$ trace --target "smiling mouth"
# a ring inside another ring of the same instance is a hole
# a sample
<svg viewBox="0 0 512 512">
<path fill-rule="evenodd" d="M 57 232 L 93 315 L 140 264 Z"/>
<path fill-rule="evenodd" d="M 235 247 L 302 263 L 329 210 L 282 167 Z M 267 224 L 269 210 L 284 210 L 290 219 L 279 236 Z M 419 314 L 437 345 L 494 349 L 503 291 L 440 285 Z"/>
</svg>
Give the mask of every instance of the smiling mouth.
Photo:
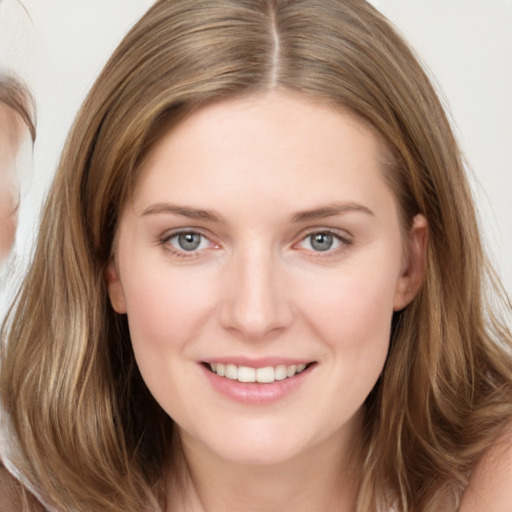
<svg viewBox="0 0 512 512">
<path fill-rule="evenodd" d="M 206 368 L 220 377 L 238 381 L 244 383 L 259 383 L 266 384 L 287 379 L 301 373 L 315 363 L 292 365 L 284 365 L 270 366 L 259 368 L 255 368 L 244 366 L 238 366 L 233 364 L 213 363 L 203 363 Z"/>
</svg>

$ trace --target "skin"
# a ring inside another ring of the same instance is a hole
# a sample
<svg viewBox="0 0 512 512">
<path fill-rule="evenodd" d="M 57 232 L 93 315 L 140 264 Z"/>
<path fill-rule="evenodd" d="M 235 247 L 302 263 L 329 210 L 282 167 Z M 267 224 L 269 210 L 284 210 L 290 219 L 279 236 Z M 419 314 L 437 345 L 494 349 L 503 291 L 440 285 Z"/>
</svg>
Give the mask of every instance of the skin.
<svg viewBox="0 0 512 512">
<path fill-rule="evenodd" d="M 25 126 L 20 116 L 10 107 L 0 102 L 0 263 L 7 258 L 14 243 L 15 235 L 17 224 L 17 212 L 19 196 L 19 190 L 15 168 L 16 156 L 19 150 L 20 144 L 24 137 L 28 137 L 28 130 Z"/>
<path fill-rule="evenodd" d="M 463 495 L 459 512 L 509 512 L 511 507 L 512 499 L 512 424 L 504 434 L 482 458 L 472 474 L 468 486 Z"/>
<path fill-rule="evenodd" d="M 130 203 L 122 210 L 115 245 L 115 258 L 108 267 L 107 277 L 112 305 L 119 314 L 127 313 L 136 360 L 150 392 L 177 424 L 189 473 L 182 510 L 200 511 L 340 510 L 354 510 L 358 477 L 357 447 L 360 439 L 363 404 L 381 372 L 387 355 L 392 313 L 405 307 L 413 298 L 421 281 L 428 226 L 422 215 L 414 218 L 411 230 L 404 235 L 394 195 L 383 175 L 387 152 L 373 132 L 352 115 L 288 92 L 273 92 L 215 103 L 197 111 L 162 138 L 146 163 Z M 277 401 L 260 405 L 240 403 L 212 388 L 202 362 L 241 356 L 251 361 L 261 357 L 296 358 L 314 363 L 298 387 Z M 184 251 L 175 230 L 200 233 L 200 246 L 194 251 Z M 312 245 L 311 234 L 332 233 L 332 247 L 322 252 Z"/>
</svg>

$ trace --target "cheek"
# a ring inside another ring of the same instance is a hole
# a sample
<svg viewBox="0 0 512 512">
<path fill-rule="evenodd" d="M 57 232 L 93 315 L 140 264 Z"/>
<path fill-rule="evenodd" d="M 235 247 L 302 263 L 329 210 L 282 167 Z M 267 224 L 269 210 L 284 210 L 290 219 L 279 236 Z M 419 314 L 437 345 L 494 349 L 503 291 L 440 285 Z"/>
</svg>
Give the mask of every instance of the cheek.
<svg viewBox="0 0 512 512">
<path fill-rule="evenodd" d="M 381 374 L 386 361 L 389 347 L 391 321 L 393 312 L 392 305 L 392 296 L 386 283 L 373 280 L 366 281 L 358 279 L 347 278 L 339 281 L 339 286 L 321 301 L 317 300 L 314 310 L 310 311 L 309 321 L 324 344 L 322 359 L 330 377 L 327 381 L 325 399 L 321 405 L 326 412 L 327 421 L 335 428 L 346 421 L 361 408 Z"/>
<path fill-rule="evenodd" d="M 164 358 L 166 353 L 174 353 L 186 346 L 189 341 L 193 340 L 208 320 L 217 293 L 213 282 L 196 273 L 180 269 L 161 268 L 154 266 L 150 272 L 146 264 L 146 270 L 140 273 L 141 278 L 131 277 L 125 279 L 123 285 L 132 344 L 139 360 Z"/>
<path fill-rule="evenodd" d="M 0 261 L 8 256 L 14 243 L 15 238 L 16 226 L 16 217 L 12 215 L 11 217 L 1 219 L 0 234 Z"/>
<path fill-rule="evenodd" d="M 307 301 L 304 293 L 301 310 L 310 327 L 324 343 L 324 358 L 332 367 L 333 376 L 332 381 L 333 393 L 340 394 L 350 390 L 350 400 L 354 407 L 362 403 L 378 379 L 386 360 L 389 346 L 394 294 L 399 269 L 397 264 L 382 266 L 382 259 L 379 266 L 364 265 L 348 267 L 337 273 L 332 273 L 322 281 L 316 275 L 315 287 L 308 287 L 312 291 Z"/>
<path fill-rule="evenodd" d="M 331 302 L 328 310 L 323 315 L 320 322 L 324 326 L 323 337 L 332 355 L 332 360 L 336 370 L 339 370 L 344 387 L 352 390 L 354 398 L 359 397 L 358 400 L 364 400 L 374 385 L 382 370 L 386 360 L 389 346 L 392 311 L 391 305 L 373 290 L 357 287 L 353 289 L 347 286 L 343 294 Z"/>
<path fill-rule="evenodd" d="M 308 299 L 303 301 L 303 306 L 304 315 L 321 330 L 325 331 L 329 339 L 338 340 L 348 343 L 352 340 L 356 344 L 360 346 L 361 339 L 371 341 L 370 333 L 388 332 L 393 310 L 393 302 L 396 284 L 396 280 L 391 277 L 394 273 L 378 272 L 373 272 L 365 268 L 354 268 L 341 272 L 337 275 L 330 275 L 326 278 L 324 283 L 317 278 L 314 286 L 308 288 L 314 292 L 309 294 Z"/>
<path fill-rule="evenodd" d="M 17 214 L 13 211 L 15 208 L 15 203 L 12 198 L 12 197 L 6 194 L 2 195 L 0 190 L 0 260 L 6 258 L 10 251 L 14 243 L 17 224 Z"/>
<path fill-rule="evenodd" d="M 208 322 L 211 306 L 207 299 L 211 300 L 214 292 L 203 283 L 199 284 L 195 279 L 185 278 L 183 273 L 178 270 L 164 272 L 154 268 L 150 273 L 146 267 L 146 272 L 141 273 L 142 279 L 125 279 L 124 286 L 128 321 L 131 340 L 137 364 L 148 389 L 157 401 L 171 417 L 181 419 L 189 417 L 192 402 L 188 399 L 191 393 L 200 393 L 195 372 L 189 371 L 194 362 L 189 350 Z"/>
</svg>

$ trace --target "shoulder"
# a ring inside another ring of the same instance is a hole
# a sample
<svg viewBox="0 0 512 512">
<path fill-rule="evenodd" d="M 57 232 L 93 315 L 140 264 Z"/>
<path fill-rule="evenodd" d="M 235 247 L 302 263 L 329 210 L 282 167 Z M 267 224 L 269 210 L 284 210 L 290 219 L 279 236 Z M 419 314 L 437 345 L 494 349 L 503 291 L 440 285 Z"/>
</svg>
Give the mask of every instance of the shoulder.
<svg viewBox="0 0 512 512">
<path fill-rule="evenodd" d="M 470 478 L 468 486 L 463 494 L 459 512 L 510 512 L 512 504 L 512 424 L 503 436 L 486 452 L 477 465 Z"/>
<path fill-rule="evenodd" d="M 7 471 L 0 461 L 0 511 L 5 512 L 19 512 L 22 508 L 22 497 L 19 484 Z"/>
<path fill-rule="evenodd" d="M 0 512 L 19 512 L 23 510 L 29 510 L 33 512 L 45 512 L 44 507 L 31 494 L 27 492 L 19 482 L 11 475 L 0 461 Z"/>
</svg>

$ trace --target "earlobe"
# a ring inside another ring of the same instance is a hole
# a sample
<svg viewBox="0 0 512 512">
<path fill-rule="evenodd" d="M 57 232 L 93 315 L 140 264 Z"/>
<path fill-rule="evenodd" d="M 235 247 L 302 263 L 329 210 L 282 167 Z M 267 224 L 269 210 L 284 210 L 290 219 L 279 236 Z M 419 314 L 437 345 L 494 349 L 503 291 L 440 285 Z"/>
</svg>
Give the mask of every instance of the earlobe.
<svg viewBox="0 0 512 512">
<path fill-rule="evenodd" d="M 397 282 L 393 307 L 394 311 L 398 311 L 406 307 L 415 297 L 421 285 L 425 271 L 428 236 L 428 223 L 426 219 L 423 215 L 419 214 L 414 217 L 409 234 L 406 254 L 402 272 Z"/>
<path fill-rule="evenodd" d="M 122 314 L 126 313 L 126 307 L 123 288 L 118 273 L 114 259 L 109 262 L 105 272 L 109 296 L 112 307 L 117 313 Z"/>
</svg>

